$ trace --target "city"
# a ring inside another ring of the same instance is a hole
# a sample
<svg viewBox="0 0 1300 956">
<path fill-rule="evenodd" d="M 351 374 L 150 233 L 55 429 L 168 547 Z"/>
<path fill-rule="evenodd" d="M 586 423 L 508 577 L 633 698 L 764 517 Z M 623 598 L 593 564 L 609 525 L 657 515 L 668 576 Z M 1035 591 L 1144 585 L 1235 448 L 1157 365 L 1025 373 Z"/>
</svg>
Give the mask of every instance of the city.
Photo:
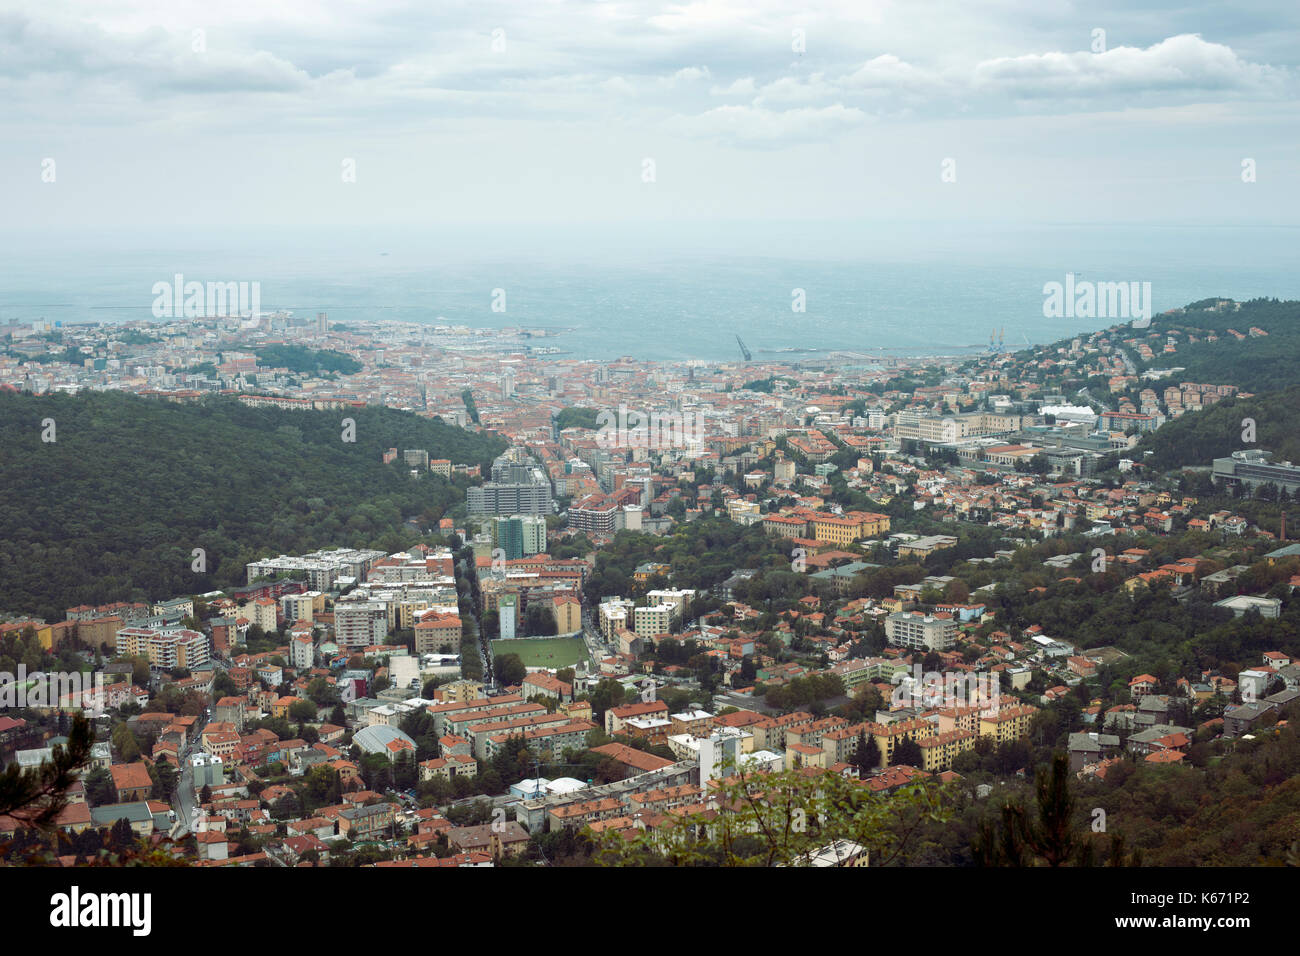
<svg viewBox="0 0 1300 956">
<path fill-rule="evenodd" d="M 300 321 L 287 314 L 62 329 L 9 323 L 0 378 L 18 402 L 55 402 L 88 392 L 134 393 L 129 403 L 267 408 L 282 421 L 320 416 L 347 433 L 348 414 L 377 404 L 495 438 L 491 462 L 450 460 L 433 448 L 384 448 L 377 463 L 405 482 L 451 492 L 435 522 L 426 510 L 393 528 L 417 543 L 398 551 L 338 546 L 256 559 L 216 589 L 69 607 L 60 616 L 5 608 L 2 669 L 35 683 L 52 662 L 97 674 L 93 687 L 29 698 L 24 717 L 4 717 L 5 753 L 21 767 L 40 766 L 80 713 L 103 739 L 55 815 L 53 836 L 29 830 L 21 813 L 2 818 L 11 850 L 70 861 L 121 847 L 128 834 L 194 865 L 482 866 L 594 861 L 604 854 L 707 852 L 729 789 L 769 775 L 836 776 L 874 797 L 943 801 L 954 789 L 986 800 L 992 786 L 1024 781 L 1034 755 L 1062 745 L 1071 775 L 1084 788 L 1145 767 L 1205 768 L 1277 736 L 1300 699 L 1292 594 L 1300 582 L 1300 544 L 1287 544 L 1285 504 L 1300 486 L 1300 469 L 1237 433 L 1220 436 L 1228 453 L 1169 469 L 1150 444 L 1163 433 L 1257 396 L 1239 385 L 1188 382 L 1178 360 L 1270 335 L 1261 304 L 1213 301 L 1162 314 L 1151 328 L 1117 326 L 1045 347 L 883 361 L 577 362 L 500 345 L 465 356 L 456 339 L 421 341 L 418 328 L 334 329 L 324 314 Z M 895 842 L 887 826 L 869 833 L 802 839 L 780 850 L 787 865 L 869 866 L 880 855 L 959 865 L 980 851 L 975 842 L 946 856 Z M 1169 619 L 1209 632 L 1185 645 L 1075 616 L 1091 600 L 1108 599 L 1139 629 Z M 1128 842 L 1174 866 L 1186 857 L 1134 831 Z M 1255 840 L 1256 852 L 1284 857 L 1294 846 Z M 1098 836 L 1099 856 L 1124 849 Z M 661 417 L 678 428 L 637 430 Z"/>
<path fill-rule="evenodd" d="M 797 888 L 846 939 L 858 910 L 896 926 L 1009 932 L 1040 945 L 1061 933 L 1287 931 L 1287 869 L 1300 866 L 1300 278 L 1296 269 L 1300 7 L 1272 0 L 1237 5 L 839 0 L 380 1 L 12 0 L 1 13 L 0 226 L 0 870 L 14 874 L 8 913 L 21 932 L 228 947 L 230 922 L 255 939 L 369 948 L 442 940 L 406 917 L 427 879 L 455 882 L 428 913 L 466 918 L 479 938 L 497 929 L 491 908 L 519 901 L 568 938 L 631 925 L 628 889 L 703 889 L 684 899 L 728 916 L 757 872 Z M 488 898 L 463 870 L 524 893 Z M 724 894 L 697 875 L 725 869 L 739 885 Z M 502 943 L 536 935 L 503 923 Z"/>
</svg>

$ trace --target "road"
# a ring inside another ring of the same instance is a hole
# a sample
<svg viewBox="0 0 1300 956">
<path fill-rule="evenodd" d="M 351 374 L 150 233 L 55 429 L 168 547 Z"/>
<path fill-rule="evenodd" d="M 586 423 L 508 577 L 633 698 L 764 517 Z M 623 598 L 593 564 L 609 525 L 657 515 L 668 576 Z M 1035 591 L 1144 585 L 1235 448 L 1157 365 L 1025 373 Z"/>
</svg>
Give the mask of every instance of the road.
<svg viewBox="0 0 1300 956">
<path fill-rule="evenodd" d="M 189 759 L 197 749 L 194 743 L 190 741 L 179 756 L 181 767 L 172 801 L 172 807 L 177 819 L 172 831 L 173 839 L 179 839 L 189 834 L 190 826 L 197 803 L 193 782 L 193 770 Z"/>
<path fill-rule="evenodd" d="M 1116 350 L 1124 363 L 1126 367 L 1126 371 L 1128 375 L 1137 375 L 1137 368 L 1126 350 L 1118 347 Z"/>
<path fill-rule="evenodd" d="M 582 620 L 582 634 L 591 663 L 591 669 L 593 673 L 598 672 L 599 663 L 602 659 L 615 653 L 615 649 L 613 645 L 606 643 L 604 637 L 595 627 L 588 612 L 584 610 Z"/>
<path fill-rule="evenodd" d="M 1095 406 L 1100 406 L 1103 412 L 1113 411 L 1108 404 L 1092 395 L 1088 389 L 1085 387 L 1078 390 L 1077 394 L 1082 396 L 1091 404 Z"/>
</svg>

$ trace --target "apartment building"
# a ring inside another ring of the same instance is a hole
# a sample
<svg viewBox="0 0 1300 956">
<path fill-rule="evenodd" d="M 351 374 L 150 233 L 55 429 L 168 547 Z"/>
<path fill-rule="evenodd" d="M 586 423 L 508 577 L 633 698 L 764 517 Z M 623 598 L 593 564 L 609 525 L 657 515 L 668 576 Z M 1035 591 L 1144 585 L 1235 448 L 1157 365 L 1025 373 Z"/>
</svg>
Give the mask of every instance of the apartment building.
<svg viewBox="0 0 1300 956">
<path fill-rule="evenodd" d="M 210 661 L 210 650 L 208 637 L 200 632 L 181 628 L 160 629 L 133 627 L 120 629 L 117 633 L 117 650 L 122 655 L 147 657 L 151 667 L 167 670 L 182 668 L 191 670 Z"/>
<path fill-rule="evenodd" d="M 430 614 L 421 618 L 414 627 L 415 641 L 415 654 L 422 655 L 443 652 L 443 648 L 447 648 L 449 653 L 460 654 L 462 631 L 462 622 L 459 616 Z"/>
<path fill-rule="evenodd" d="M 297 557 L 282 555 L 278 557 L 249 563 L 245 568 L 249 585 L 261 578 L 272 578 L 280 574 L 297 573 L 304 575 L 311 590 L 328 591 L 340 577 L 348 577 L 363 581 L 373 562 L 386 556 L 384 551 L 372 550 L 336 549 L 316 552 Z"/>
<path fill-rule="evenodd" d="M 995 742 L 1000 743 L 1021 739 L 1027 736 L 1029 732 L 1031 719 L 1038 709 L 1030 705 L 1017 705 L 1008 707 L 1001 707 L 981 713 L 979 717 L 979 736 L 992 738 Z"/>
<path fill-rule="evenodd" d="M 340 601 L 334 606 L 335 624 L 335 642 L 342 648 L 352 650 L 383 643 L 388 634 L 388 609 L 386 603 L 374 601 Z"/>
<path fill-rule="evenodd" d="M 927 615 L 917 612 L 897 612 L 887 616 L 885 622 L 886 640 L 893 645 L 924 652 L 948 650 L 955 644 L 958 632 L 957 621 L 949 615 Z"/>
<path fill-rule="evenodd" d="M 484 515 L 549 514 L 553 511 L 550 481 L 540 469 L 532 469 L 530 480 L 505 482 L 489 481 L 480 486 L 470 487 L 467 491 L 467 507 L 470 515 Z"/>
</svg>

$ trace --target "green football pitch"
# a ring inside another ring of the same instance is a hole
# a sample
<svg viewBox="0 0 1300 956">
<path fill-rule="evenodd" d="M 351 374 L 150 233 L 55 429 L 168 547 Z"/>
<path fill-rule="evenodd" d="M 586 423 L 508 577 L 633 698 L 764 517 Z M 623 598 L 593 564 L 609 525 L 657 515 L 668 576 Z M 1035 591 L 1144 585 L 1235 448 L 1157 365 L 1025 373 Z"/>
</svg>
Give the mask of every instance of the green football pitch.
<svg viewBox="0 0 1300 956">
<path fill-rule="evenodd" d="M 508 640 L 496 640 L 491 642 L 493 656 L 513 653 L 519 655 L 525 666 L 534 667 L 561 668 L 571 666 L 587 658 L 586 646 L 580 637 L 568 638 L 520 638 Z"/>
</svg>

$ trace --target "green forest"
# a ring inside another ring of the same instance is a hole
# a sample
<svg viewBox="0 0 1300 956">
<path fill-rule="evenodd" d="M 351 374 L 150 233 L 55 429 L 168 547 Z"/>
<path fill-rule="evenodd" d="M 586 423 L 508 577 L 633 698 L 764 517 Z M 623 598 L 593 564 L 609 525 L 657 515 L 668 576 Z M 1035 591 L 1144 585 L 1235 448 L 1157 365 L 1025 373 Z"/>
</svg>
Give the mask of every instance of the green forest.
<svg viewBox="0 0 1300 956">
<path fill-rule="evenodd" d="M 1180 343 L 1171 364 L 1185 368 L 1177 380 L 1222 384 L 1232 384 L 1256 393 L 1280 389 L 1297 382 L 1296 359 L 1300 357 L 1300 302 L 1271 299 L 1257 299 L 1242 303 L 1239 310 L 1210 311 L 1205 308 L 1215 300 L 1189 304 L 1182 313 L 1158 316 L 1152 324 L 1162 332 L 1171 329 L 1185 330 L 1203 340 L 1195 344 Z M 1226 331 L 1230 328 L 1246 335 L 1253 325 L 1268 335 L 1237 340 Z M 1151 366 L 1168 367 L 1172 358 L 1158 352 Z M 1213 331 L 1220 337 L 1214 342 L 1204 341 L 1201 331 Z"/>
<path fill-rule="evenodd" d="M 237 401 L 214 396 L 194 404 L 176 404 L 112 393 L 87 393 L 73 397 L 0 394 L 0 580 L 4 581 L 3 609 L 61 620 L 66 607 L 120 600 L 149 600 L 245 583 L 244 564 L 259 557 L 336 546 L 399 549 L 420 539 L 407 518 L 426 528 L 463 504 L 467 478 L 444 479 L 429 473 L 414 481 L 400 462 L 384 465 L 381 454 L 389 448 L 425 448 L 432 456 L 484 467 L 507 446 L 495 435 L 471 433 L 440 421 L 380 407 L 310 412 L 247 407 Z M 205 550 L 206 573 L 193 572 L 193 548 Z M 355 420 L 355 441 L 344 441 L 344 418 Z"/>
<path fill-rule="evenodd" d="M 1204 410 L 1187 413 L 1143 437 L 1138 446 L 1138 452 L 1154 452 L 1145 462 L 1161 471 L 1187 466 L 1209 467 L 1215 457 L 1227 457 L 1231 452 L 1248 448 L 1264 449 L 1274 453 L 1274 460 L 1300 461 L 1300 385 L 1294 385 L 1281 391 L 1258 395 L 1252 398 L 1226 399 Z M 1248 418 L 1255 423 L 1255 442 L 1243 443 L 1243 420 Z"/>
<path fill-rule="evenodd" d="M 599 410 L 594 408 L 578 407 L 571 407 L 563 409 L 555 415 L 555 425 L 560 430 L 575 427 L 590 429 L 594 430 L 598 428 L 598 422 Z"/>
<path fill-rule="evenodd" d="M 316 374 L 317 370 L 345 374 L 353 374 L 364 368 L 361 364 L 347 355 L 333 350 L 315 350 L 295 345 L 269 345 L 257 350 L 258 366 L 266 368 L 286 368 L 295 372 Z"/>
</svg>

